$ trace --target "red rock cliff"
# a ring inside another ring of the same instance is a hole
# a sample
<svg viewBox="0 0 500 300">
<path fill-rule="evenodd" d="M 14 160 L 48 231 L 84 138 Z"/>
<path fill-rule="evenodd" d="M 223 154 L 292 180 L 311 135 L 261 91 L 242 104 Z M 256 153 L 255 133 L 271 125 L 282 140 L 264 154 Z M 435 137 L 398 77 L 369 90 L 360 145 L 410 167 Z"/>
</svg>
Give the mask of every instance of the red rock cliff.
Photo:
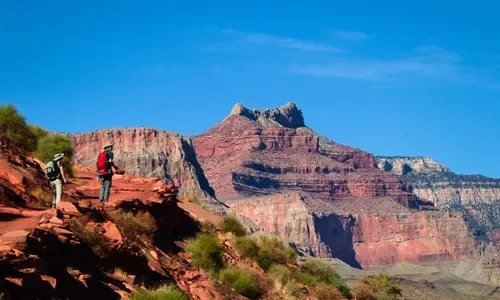
<svg viewBox="0 0 500 300">
<path fill-rule="evenodd" d="M 474 241 L 464 221 L 459 214 L 450 214 L 442 212 L 418 212 L 407 210 L 380 212 L 359 213 L 363 208 L 353 215 L 338 212 L 332 212 L 324 209 L 320 212 L 311 211 L 311 204 L 297 193 L 261 197 L 250 200 L 241 200 L 228 202 L 234 211 L 250 219 L 263 230 L 280 236 L 296 244 L 298 249 L 308 254 L 320 257 L 336 257 L 353 266 L 363 268 L 404 262 L 421 263 L 449 260 L 460 260 L 473 256 Z M 383 205 L 379 201 L 374 205 Z"/>
<path fill-rule="evenodd" d="M 78 164 L 95 166 L 96 159 L 103 146 L 109 142 L 115 144 L 114 151 L 115 161 L 117 165 L 128 173 L 136 176 L 165 178 L 172 181 L 179 188 L 181 192 L 194 193 L 211 197 L 213 193 L 197 160 L 189 138 L 159 130 L 147 128 L 137 128 L 133 129 L 118 129 L 102 130 L 86 133 L 71 135 L 75 149 L 74 159 Z"/>
</svg>

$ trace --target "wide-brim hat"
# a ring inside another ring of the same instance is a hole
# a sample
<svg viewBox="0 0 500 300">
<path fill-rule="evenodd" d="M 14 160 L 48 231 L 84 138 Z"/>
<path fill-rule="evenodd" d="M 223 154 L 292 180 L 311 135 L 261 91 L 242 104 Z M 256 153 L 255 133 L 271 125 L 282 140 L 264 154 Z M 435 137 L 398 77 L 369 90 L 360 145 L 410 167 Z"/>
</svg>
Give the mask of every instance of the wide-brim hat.
<svg viewBox="0 0 500 300">
<path fill-rule="evenodd" d="M 58 153 L 54 155 L 54 160 L 57 161 L 63 158 L 64 156 L 64 154 L 62 153 Z"/>
<path fill-rule="evenodd" d="M 103 148 L 104 150 L 108 148 L 110 148 L 114 146 L 114 144 L 110 143 L 106 144 Z"/>
</svg>

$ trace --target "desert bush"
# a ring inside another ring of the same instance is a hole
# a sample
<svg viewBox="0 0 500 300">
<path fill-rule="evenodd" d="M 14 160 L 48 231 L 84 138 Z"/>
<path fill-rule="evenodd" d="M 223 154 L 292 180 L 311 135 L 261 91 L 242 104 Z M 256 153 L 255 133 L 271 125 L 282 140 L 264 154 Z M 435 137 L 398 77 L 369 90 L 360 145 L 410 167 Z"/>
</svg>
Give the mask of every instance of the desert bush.
<svg viewBox="0 0 500 300">
<path fill-rule="evenodd" d="M 29 129 L 30 130 L 33 137 L 36 138 L 37 141 L 46 136 L 49 135 L 49 132 L 40 126 L 34 125 L 28 125 Z"/>
<path fill-rule="evenodd" d="M 119 268 L 115 268 L 113 275 L 116 279 L 123 281 L 125 281 L 127 279 L 128 273 L 125 271 Z"/>
<path fill-rule="evenodd" d="M 282 285 L 284 285 L 292 279 L 292 275 L 291 272 L 286 266 L 273 264 L 275 265 L 271 265 L 268 271 L 269 277 L 278 282 Z"/>
<path fill-rule="evenodd" d="M 285 295 L 285 299 L 288 300 L 298 299 L 300 296 L 300 289 L 295 281 L 291 280 L 293 281 L 288 281 L 284 286 Z"/>
<path fill-rule="evenodd" d="M 390 298 L 394 300 L 399 299 L 399 297 L 402 297 L 402 290 L 399 286 L 392 284 L 391 284 L 386 291 L 386 293 Z"/>
<path fill-rule="evenodd" d="M 175 286 L 171 285 L 165 285 L 153 290 L 140 290 L 133 292 L 130 296 L 130 300 L 189 300 L 189 298 L 180 290 Z"/>
<path fill-rule="evenodd" d="M 257 262 L 260 267 L 267 271 L 272 264 L 286 264 L 295 261 L 296 257 L 296 252 L 291 247 L 287 245 L 280 239 L 276 237 L 261 236 L 258 239 L 241 237 L 236 239 L 236 243 L 235 244 L 238 251 L 243 257 L 249 258 Z"/>
<path fill-rule="evenodd" d="M 93 252 L 100 256 L 107 256 L 109 249 L 108 244 L 108 240 L 102 233 L 97 230 L 93 230 L 85 228 L 80 222 L 75 219 L 72 219 L 69 224 L 70 230 L 81 240 L 93 250 Z"/>
<path fill-rule="evenodd" d="M 292 262 L 296 260 L 296 254 L 294 250 L 289 246 L 285 244 L 282 240 L 276 237 L 260 236 L 258 243 L 260 248 L 258 252 L 257 258 L 257 262 L 264 270 L 268 270 L 269 267 L 273 264 L 284 264 Z"/>
<path fill-rule="evenodd" d="M 254 260 L 256 260 L 258 255 L 259 247 L 256 242 L 255 239 L 247 237 L 238 237 L 235 242 L 235 246 L 239 254 L 244 257 Z"/>
<path fill-rule="evenodd" d="M 127 212 L 122 209 L 118 209 L 109 213 L 109 215 L 113 221 L 122 231 L 127 237 L 132 239 L 136 237 L 144 237 L 151 240 L 157 228 L 156 221 L 152 215 L 148 212 Z"/>
<path fill-rule="evenodd" d="M 70 178 L 74 178 L 74 170 L 72 164 L 71 159 L 73 155 L 73 146 L 71 141 L 68 136 L 61 134 L 52 134 L 44 137 L 39 140 L 36 152 L 37 156 L 45 163 L 53 159 L 54 155 L 58 153 L 64 153 L 63 161 L 65 174 Z"/>
<path fill-rule="evenodd" d="M 186 252 L 192 256 L 193 261 L 193 265 L 202 269 L 206 271 L 215 272 L 219 271 L 223 267 L 222 256 L 222 246 L 218 240 L 215 237 L 205 233 L 199 233 L 195 238 L 189 239 L 185 248 Z"/>
<path fill-rule="evenodd" d="M 335 287 L 331 285 L 323 283 L 319 283 L 313 290 L 314 295 L 316 296 L 318 300 L 340 300 L 345 299 L 342 293 Z"/>
<path fill-rule="evenodd" d="M 37 146 L 37 140 L 34 131 L 30 130 L 30 126 L 26 122 L 25 118 L 21 115 L 13 105 L 10 104 L 6 105 L 0 105 L 0 144 L 23 153 L 34 151 Z"/>
<path fill-rule="evenodd" d="M 198 223 L 198 227 L 199 227 L 201 231 L 215 236 L 217 233 L 217 228 L 212 222 L 208 221 L 203 221 Z"/>
<path fill-rule="evenodd" d="M 390 287 L 390 277 L 389 275 L 384 273 L 380 273 L 373 277 L 366 277 L 361 279 L 361 281 L 367 284 L 371 287 L 374 292 L 378 292 L 379 291 L 384 290 Z"/>
<path fill-rule="evenodd" d="M 357 300 L 376 300 L 376 298 L 373 294 L 373 290 L 370 285 L 364 282 L 358 282 L 353 288 L 353 293 Z"/>
<path fill-rule="evenodd" d="M 376 291 L 379 291 L 388 288 L 390 285 L 390 279 L 389 275 L 384 273 L 380 273 L 375 276 L 371 282 L 371 284 L 372 288 Z"/>
<path fill-rule="evenodd" d="M 258 297 L 259 291 L 249 270 L 244 268 L 230 268 L 228 269 L 224 269 L 220 272 L 219 277 L 221 281 L 225 283 L 228 287 L 232 288 L 240 294 L 249 298 L 253 298 Z"/>
<path fill-rule="evenodd" d="M 304 283 L 309 286 L 314 287 L 322 283 L 334 286 L 341 292 L 344 297 L 351 299 L 352 295 L 350 290 L 346 283 L 328 263 L 315 259 L 310 259 L 301 267 L 302 275 L 302 279 Z"/>
<path fill-rule="evenodd" d="M 246 235 L 246 231 L 244 226 L 235 218 L 230 216 L 228 217 L 223 218 L 219 225 L 222 231 L 225 233 L 231 232 L 232 233 L 237 237 L 244 236 Z"/>
</svg>

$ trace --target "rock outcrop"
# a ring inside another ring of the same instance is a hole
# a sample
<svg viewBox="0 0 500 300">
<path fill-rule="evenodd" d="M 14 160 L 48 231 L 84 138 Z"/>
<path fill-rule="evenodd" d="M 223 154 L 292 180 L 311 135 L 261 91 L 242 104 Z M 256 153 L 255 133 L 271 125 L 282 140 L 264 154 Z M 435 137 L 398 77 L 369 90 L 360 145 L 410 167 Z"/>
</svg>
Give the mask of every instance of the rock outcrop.
<svg viewBox="0 0 500 300">
<path fill-rule="evenodd" d="M 410 172 L 418 173 L 441 172 L 449 172 L 449 169 L 436 161 L 432 159 L 423 157 L 389 157 L 379 156 L 375 158 L 378 168 L 399 175 L 404 175 Z"/>
<path fill-rule="evenodd" d="M 17 207 L 7 207 L 0 202 L 0 295 L 8 299 L 129 299 L 131 294 L 146 287 L 153 288 L 168 283 L 176 286 L 186 294 L 189 299 L 224 299 L 243 300 L 247 299 L 219 281 L 215 280 L 191 265 L 192 258 L 182 251 L 183 242 L 202 230 L 200 223 L 203 219 L 220 221 L 220 217 L 192 203 L 183 203 L 177 197 L 177 188 L 171 184 L 166 184 L 157 178 L 135 178 L 129 175 L 117 175 L 109 203 L 100 203 L 94 196 L 98 189 L 92 168 L 76 166 L 77 176 L 75 183 L 65 187 L 65 196 L 56 209 L 35 210 L 28 206 L 43 205 L 44 201 L 26 192 L 25 188 L 36 181 L 46 189 L 48 185 L 39 166 L 25 173 L 16 165 L 19 161 L 30 162 L 26 158 L 8 155 L 0 157 L 0 165 L 13 172 L 8 178 L 1 177 L 0 188 L 7 183 L 12 189 L 9 196 L 16 195 L 18 199 L 28 198 L 27 202 L 10 204 Z M 230 267 L 248 266 L 264 285 L 270 280 L 263 270 L 250 265 L 239 257 L 231 245 L 230 238 L 214 226 L 210 231 L 222 244 L 224 264 Z M 284 294 L 260 287 L 262 299 L 284 299 Z M 16 180 L 21 175 L 26 177 L 21 181 Z"/>
<path fill-rule="evenodd" d="M 409 192 L 409 187 L 399 177 L 377 169 L 373 155 L 353 148 L 335 143 L 317 134 L 306 126 L 301 112 L 294 103 L 290 103 L 280 108 L 259 111 L 250 110 L 239 104 L 234 107 L 230 115 L 219 124 L 205 133 L 193 138 L 193 143 L 199 160 L 211 185 L 214 189 L 219 200 L 228 200 L 261 195 L 269 195 L 283 190 L 290 191 L 305 192 L 317 198 L 333 200 L 349 197 L 380 197 L 389 196 L 406 206 L 413 207 L 417 205 L 415 196 Z"/>
<path fill-rule="evenodd" d="M 190 139 L 177 134 L 149 128 L 137 128 L 133 129 L 116 129 L 102 130 L 86 133 L 71 135 L 75 150 L 74 160 L 77 164 L 94 166 L 98 154 L 106 143 L 114 143 L 114 154 L 116 164 L 128 174 L 145 177 L 159 177 L 179 187 L 181 193 L 197 194 L 198 196 L 212 198 L 214 194 L 208 183 L 203 171 L 198 164 Z"/>
<path fill-rule="evenodd" d="M 412 184 L 414 193 L 421 199 L 432 201 L 436 207 L 449 201 L 457 201 L 465 204 L 470 203 L 491 203 L 500 200 L 500 179 L 494 179 L 479 175 L 459 175 L 449 172 L 416 173 L 410 172 L 402 177 L 407 181 Z"/>
<path fill-rule="evenodd" d="M 451 172 L 448 168 L 429 158 L 415 157 L 376 157 L 377 165 L 380 169 L 399 175 L 407 182 L 412 185 L 412 190 L 420 199 L 432 202 L 436 207 L 450 201 L 457 201 L 464 204 L 471 203 L 491 203 L 500 200 L 500 179 L 489 178 L 481 175 L 462 175 Z"/>
</svg>

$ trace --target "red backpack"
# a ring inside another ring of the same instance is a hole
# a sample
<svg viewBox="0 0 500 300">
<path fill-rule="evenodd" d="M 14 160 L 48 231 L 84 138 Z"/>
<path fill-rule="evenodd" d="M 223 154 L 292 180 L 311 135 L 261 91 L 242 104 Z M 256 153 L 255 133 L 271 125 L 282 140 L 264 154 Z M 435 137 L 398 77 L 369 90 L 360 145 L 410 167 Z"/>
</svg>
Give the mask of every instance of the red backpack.
<svg viewBox="0 0 500 300">
<path fill-rule="evenodd" d="M 102 151 L 98 156 L 97 161 L 97 170 L 100 175 L 107 175 L 109 171 L 109 164 L 108 155 L 106 151 Z"/>
</svg>

